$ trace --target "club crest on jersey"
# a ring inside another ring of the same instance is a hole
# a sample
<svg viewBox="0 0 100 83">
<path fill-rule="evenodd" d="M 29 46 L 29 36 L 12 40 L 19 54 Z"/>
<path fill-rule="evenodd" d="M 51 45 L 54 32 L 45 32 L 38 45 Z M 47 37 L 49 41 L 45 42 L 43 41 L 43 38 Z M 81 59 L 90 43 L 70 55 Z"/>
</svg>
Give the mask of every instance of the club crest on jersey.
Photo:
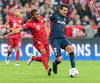
<svg viewBox="0 0 100 83">
<path fill-rule="evenodd" d="M 40 30 L 40 25 L 36 25 L 38 26 L 35 26 L 37 30 Z"/>
<path fill-rule="evenodd" d="M 19 20 L 19 23 L 21 23 L 21 20 Z"/>
<path fill-rule="evenodd" d="M 43 23 L 43 20 L 40 21 Z"/>
<path fill-rule="evenodd" d="M 35 24 L 36 23 L 32 24 L 35 25 Z"/>
<path fill-rule="evenodd" d="M 15 22 L 15 20 L 12 21 Z"/>
</svg>

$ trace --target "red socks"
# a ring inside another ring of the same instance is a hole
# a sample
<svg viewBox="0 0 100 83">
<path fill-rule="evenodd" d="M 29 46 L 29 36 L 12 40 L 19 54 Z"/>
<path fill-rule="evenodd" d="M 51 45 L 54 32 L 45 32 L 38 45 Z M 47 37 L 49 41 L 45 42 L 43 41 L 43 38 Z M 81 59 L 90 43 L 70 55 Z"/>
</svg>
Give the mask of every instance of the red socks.
<svg viewBox="0 0 100 83">
<path fill-rule="evenodd" d="M 11 53 L 12 52 L 8 50 L 8 54 L 7 57 L 9 57 Z"/>
<path fill-rule="evenodd" d="M 32 59 L 33 60 L 41 62 L 41 57 L 37 57 L 33 56 Z"/>
<path fill-rule="evenodd" d="M 18 49 L 16 52 L 16 62 L 20 61 L 19 60 L 20 51 Z"/>
<path fill-rule="evenodd" d="M 16 52 L 16 62 L 20 61 L 19 60 L 20 52 L 18 49 Z M 9 57 L 11 53 L 8 49 L 8 53 L 7 57 L 9 58 Z"/>
</svg>

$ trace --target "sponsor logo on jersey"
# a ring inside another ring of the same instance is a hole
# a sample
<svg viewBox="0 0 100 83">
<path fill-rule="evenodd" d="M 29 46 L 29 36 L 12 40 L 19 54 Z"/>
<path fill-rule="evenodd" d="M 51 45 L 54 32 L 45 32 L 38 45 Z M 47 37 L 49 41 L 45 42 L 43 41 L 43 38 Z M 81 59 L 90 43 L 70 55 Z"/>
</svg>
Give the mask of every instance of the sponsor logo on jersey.
<svg viewBox="0 0 100 83">
<path fill-rule="evenodd" d="M 56 23 L 65 24 L 63 25 L 67 24 L 63 21 L 59 21 Z"/>
</svg>

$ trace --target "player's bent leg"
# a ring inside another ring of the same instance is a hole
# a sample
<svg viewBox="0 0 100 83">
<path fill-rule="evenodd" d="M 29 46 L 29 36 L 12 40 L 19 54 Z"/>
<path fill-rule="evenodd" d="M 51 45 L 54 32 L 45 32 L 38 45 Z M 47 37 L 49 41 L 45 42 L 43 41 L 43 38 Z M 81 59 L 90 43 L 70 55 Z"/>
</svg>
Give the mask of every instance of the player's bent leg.
<svg viewBox="0 0 100 83">
<path fill-rule="evenodd" d="M 53 62 L 53 70 L 54 74 L 57 74 L 57 65 L 61 63 L 62 59 L 62 56 L 61 56 L 57 57 L 58 58 L 54 61 L 56 62 Z"/>
<path fill-rule="evenodd" d="M 75 59 L 74 52 L 72 46 L 73 45 L 69 45 L 65 47 L 65 49 L 69 54 L 71 65 L 72 68 L 75 68 Z"/>
<path fill-rule="evenodd" d="M 28 60 L 27 65 L 28 65 L 34 60 L 39 62 L 43 62 L 41 60 L 42 56 L 38 57 L 33 56 L 35 55 L 30 55 L 30 59 Z"/>
<path fill-rule="evenodd" d="M 9 57 L 13 49 L 14 48 L 10 48 L 8 51 L 8 54 L 5 61 L 7 65 L 8 63 L 9 65 Z"/>
</svg>

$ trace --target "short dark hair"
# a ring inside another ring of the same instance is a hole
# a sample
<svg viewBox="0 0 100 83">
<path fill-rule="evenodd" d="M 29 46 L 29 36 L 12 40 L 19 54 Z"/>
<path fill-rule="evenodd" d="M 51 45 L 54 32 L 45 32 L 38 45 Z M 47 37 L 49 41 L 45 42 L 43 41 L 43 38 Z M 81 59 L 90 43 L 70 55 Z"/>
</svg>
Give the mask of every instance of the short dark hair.
<svg viewBox="0 0 100 83">
<path fill-rule="evenodd" d="M 33 14 L 38 11 L 37 9 L 33 9 L 32 11 L 31 9 L 31 15 L 35 15 Z"/>
<path fill-rule="evenodd" d="M 60 8 L 62 11 L 63 7 L 65 7 L 69 9 L 67 5 L 66 4 L 62 4 L 59 6 L 59 10 Z"/>
</svg>

